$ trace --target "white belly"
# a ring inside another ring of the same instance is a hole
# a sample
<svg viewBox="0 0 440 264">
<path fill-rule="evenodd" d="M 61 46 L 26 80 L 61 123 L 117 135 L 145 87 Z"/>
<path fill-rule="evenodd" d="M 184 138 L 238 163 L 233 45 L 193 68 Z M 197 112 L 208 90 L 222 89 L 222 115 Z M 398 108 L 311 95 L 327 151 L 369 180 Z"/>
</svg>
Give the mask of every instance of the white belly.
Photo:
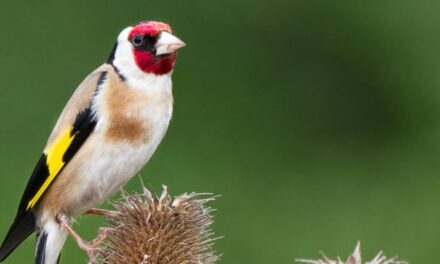
<svg viewBox="0 0 440 264">
<path fill-rule="evenodd" d="M 132 144 L 128 142 L 110 142 L 105 140 L 105 136 L 98 134 L 105 132 L 99 130 L 85 143 L 93 146 L 93 150 L 91 151 L 90 160 L 83 165 L 78 172 L 78 177 L 80 184 L 77 198 L 78 202 L 72 204 L 74 208 L 69 208 L 73 214 L 77 214 L 96 206 L 100 204 L 113 194 L 121 190 L 124 185 L 137 173 L 141 170 L 151 157 L 161 141 L 168 127 L 171 116 L 171 110 L 167 107 L 159 107 L 154 109 L 149 109 L 146 120 L 150 129 L 148 142 L 140 144 Z"/>
</svg>

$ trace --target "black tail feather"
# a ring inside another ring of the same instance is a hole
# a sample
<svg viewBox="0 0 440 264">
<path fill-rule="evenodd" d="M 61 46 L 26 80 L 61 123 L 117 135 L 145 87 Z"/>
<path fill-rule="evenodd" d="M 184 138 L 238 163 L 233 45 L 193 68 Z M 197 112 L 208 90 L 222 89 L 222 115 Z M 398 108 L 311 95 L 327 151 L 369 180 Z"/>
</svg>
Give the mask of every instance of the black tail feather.
<svg viewBox="0 0 440 264">
<path fill-rule="evenodd" d="M 41 233 L 37 238 L 37 248 L 36 253 L 35 264 L 44 264 L 45 256 L 45 251 L 47 239 L 47 233 Z"/>
<path fill-rule="evenodd" d="M 9 230 L 3 243 L 0 249 L 0 262 L 7 258 L 14 249 L 31 234 L 35 231 L 35 217 L 34 212 L 30 211 L 23 215 L 17 216 Z"/>
</svg>

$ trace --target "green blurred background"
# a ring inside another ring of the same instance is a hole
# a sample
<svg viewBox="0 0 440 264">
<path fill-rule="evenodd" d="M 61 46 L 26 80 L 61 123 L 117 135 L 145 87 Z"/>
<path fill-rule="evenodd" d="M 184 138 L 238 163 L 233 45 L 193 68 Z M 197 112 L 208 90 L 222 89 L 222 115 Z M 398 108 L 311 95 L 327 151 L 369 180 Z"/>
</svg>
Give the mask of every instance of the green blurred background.
<svg viewBox="0 0 440 264">
<path fill-rule="evenodd" d="M 25 184 L 62 107 L 83 78 L 106 59 L 120 30 L 132 23 L 142 20 L 160 20 L 170 23 L 188 46 L 180 52 L 174 75 L 175 112 L 168 134 L 153 158 L 141 173 L 143 180 L 159 190 L 164 183 L 173 194 L 196 191 L 223 195 L 212 206 L 216 208 L 214 230 L 221 238 L 214 248 L 223 255 L 220 263 L 293 263 L 295 257 L 317 257 L 320 248 L 331 256 L 346 256 L 354 247 L 357 240 L 362 240 L 364 256 L 370 258 L 382 248 L 389 255 L 398 255 L 412 263 L 435 263 L 440 257 L 440 176 L 440 3 L 431 0 L 323 1 L 316 0 L 128 1 L 22 1 L 2 0 L 0 4 L 0 74 L 2 81 L 0 92 L 0 237 L 4 236 L 13 218 Z M 30 238 L 12 254 L 6 263 L 33 263 L 34 239 Z M 69 238 L 62 255 L 62 263 L 85 263 L 85 256 Z M 87 238 L 92 238 L 103 219 L 86 216 L 75 227 Z M 139 179 L 134 178 L 126 190 L 140 190 Z"/>
</svg>

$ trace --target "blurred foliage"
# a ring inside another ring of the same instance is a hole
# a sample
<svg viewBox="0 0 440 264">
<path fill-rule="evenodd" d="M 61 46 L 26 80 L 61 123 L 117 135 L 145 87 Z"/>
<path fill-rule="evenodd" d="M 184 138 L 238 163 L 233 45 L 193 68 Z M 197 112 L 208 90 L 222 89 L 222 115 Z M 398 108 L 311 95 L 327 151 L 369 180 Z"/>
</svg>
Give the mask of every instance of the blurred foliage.
<svg viewBox="0 0 440 264">
<path fill-rule="evenodd" d="M 61 109 L 81 80 L 106 59 L 120 30 L 132 23 L 142 20 L 159 20 L 168 22 L 188 45 L 180 52 L 174 75 L 175 108 L 173 121 L 164 142 L 141 174 L 142 179 L 158 190 L 162 184 L 167 184 L 174 195 L 187 191 L 210 192 L 223 196 L 211 205 L 217 208 L 214 230 L 225 237 L 217 243 L 216 249 L 224 254 L 220 263 L 293 263 L 294 257 L 317 256 L 318 248 L 333 256 L 349 251 L 357 239 L 363 241 L 365 257 L 369 259 L 380 249 L 414 263 L 429 263 L 439 258 L 440 214 L 437 204 L 440 199 L 440 117 L 440 3 L 431 0 L 411 1 L 407 0 L 339 1 L 300 0 L 146 1 L 81 0 L 71 1 L 22 1 L 2 0 L 0 4 L 0 75 L 3 81 L 0 91 L 0 209 L 0 237 L 4 236 L 13 218 L 25 184 Z M 8 263 L 32 263 L 35 240 L 29 239 L 8 258 Z M 86 257 L 69 238 L 62 255 L 62 263 L 83 263 Z M 88 216 L 78 218 L 80 224 L 74 227 L 90 239 L 103 219 Z M 140 190 L 139 179 L 134 178 L 126 190 Z"/>
</svg>

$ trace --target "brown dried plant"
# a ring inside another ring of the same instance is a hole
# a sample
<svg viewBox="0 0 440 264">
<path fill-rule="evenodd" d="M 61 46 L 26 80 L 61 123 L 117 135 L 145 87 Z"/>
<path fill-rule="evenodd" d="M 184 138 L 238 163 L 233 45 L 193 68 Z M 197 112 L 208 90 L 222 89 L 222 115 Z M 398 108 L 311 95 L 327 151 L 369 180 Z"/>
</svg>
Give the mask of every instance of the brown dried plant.
<svg viewBox="0 0 440 264">
<path fill-rule="evenodd" d="M 172 198 L 168 193 L 165 185 L 160 197 L 143 187 L 143 194 L 130 194 L 124 193 L 121 200 L 113 203 L 115 210 L 106 217 L 110 225 L 108 236 L 95 260 L 89 260 L 89 263 L 128 264 L 132 263 L 153 264 L 214 264 L 220 257 L 211 249 L 215 240 L 211 227 L 213 222 L 212 209 L 205 204 L 215 199 L 211 194 L 187 193 Z"/>
<path fill-rule="evenodd" d="M 313 264 L 362 264 L 360 246 L 360 242 L 358 242 L 353 253 L 349 256 L 345 262 L 338 257 L 337 260 L 332 260 L 328 258 L 325 254 L 321 252 L 322 259 L 317 260 L 301 259 L 295 260 L 300 263 Z M 382 251 L 375 256 L 373 260 L 365 262 L 365 264 L 408 264 L 407 262 L 398 260 L 397 257 L 389 258 L 385 257 Z"/>
</svg>

